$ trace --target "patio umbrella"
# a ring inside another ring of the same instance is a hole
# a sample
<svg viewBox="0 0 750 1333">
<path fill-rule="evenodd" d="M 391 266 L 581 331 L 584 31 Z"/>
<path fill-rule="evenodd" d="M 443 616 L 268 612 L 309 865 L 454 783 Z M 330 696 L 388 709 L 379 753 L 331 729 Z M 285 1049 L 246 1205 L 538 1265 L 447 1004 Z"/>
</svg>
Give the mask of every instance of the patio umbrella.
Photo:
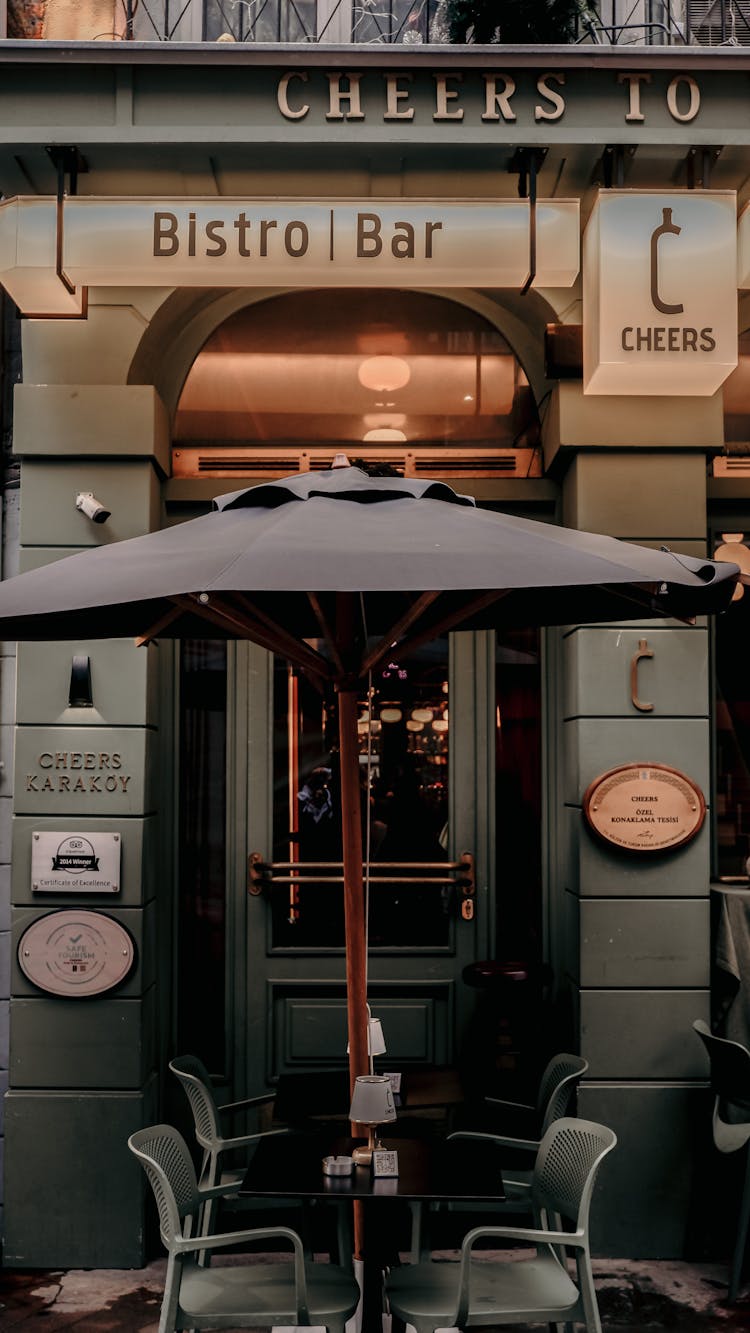
<svg viewBox="0 0 750 1333">
<path fill-rule="evenodd" d="M 397 647 L 402 654 L 450 630 L 581 623 L 647 617 L 691 617 L 724 609 L 731 599 L 738 568 L 483 510 L 439 481 L 372 477 L 345 465 L 252 487 L 216 499 L 214 512 L 170 528 L 75 555 L 0 584 L 0 634 L 5 638 L 38 640 L 135 636 L 141 644 L 157 638 L 210 637 L 247 638 L 287 658 L 315 681 L 332 683 L 338 692 L 344 875 L 347 995 L 351 1079 L 367 1071 L 366 968 L 356 689 Z"/>
</svg>

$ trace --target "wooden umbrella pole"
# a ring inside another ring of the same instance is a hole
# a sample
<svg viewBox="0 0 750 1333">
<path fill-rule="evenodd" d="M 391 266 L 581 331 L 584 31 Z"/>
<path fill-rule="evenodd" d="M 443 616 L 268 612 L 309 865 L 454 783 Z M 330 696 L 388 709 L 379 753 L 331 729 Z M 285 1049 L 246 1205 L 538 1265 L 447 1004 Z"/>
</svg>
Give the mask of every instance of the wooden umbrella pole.
<svg viewBox="0 0 750 1333">
<path fill-rule="evenodd" d="M 369 1071 L 367 1008 L 366 924 L 365 917 L 357 720 L 357 692 L 351 689 L 340 689 L 338 695 L 343 860 L 346 957 L 347 1010 L 349 1049 L 350 1093 L 358 1076 Z M 363 1252 L 363 1210 L 361 1201 L 353 1203 L 354 1242 L 354 1257 L 361 1260 Z"/>
<path fill-rule="evenodd" d="M 369 1072 L 367 1041 L 367 969 L 360 784 L 357 721 L 357 692 L 349 689 L 340 689 L 338 695 L 342 829 L 348 1033 L 350 1050 L 349 1062 L 350 1089 L 353 1093 L 355 1077 Z"/>
<path fill-rule="evenodd" d="M 367 1005 L 367 939 L 363 876 L 363 854 L 357 714 L 357 671 L 340 678 L 338 685 L 338 706 L 344 895 L 347 1007 L 349 1050 L 350 1093 L 354 1091 L 355 1078 L 369 1072 Z M 337 647 L 342 665 L 349 668 L 354 656 L 355 642 L 355 598 L 350 592 L 337 595 Z M 362 1260 L 364 1248 L 364 1216 L 361 1202 L 353 1201 L 354 1259 Z"/>
</svg>

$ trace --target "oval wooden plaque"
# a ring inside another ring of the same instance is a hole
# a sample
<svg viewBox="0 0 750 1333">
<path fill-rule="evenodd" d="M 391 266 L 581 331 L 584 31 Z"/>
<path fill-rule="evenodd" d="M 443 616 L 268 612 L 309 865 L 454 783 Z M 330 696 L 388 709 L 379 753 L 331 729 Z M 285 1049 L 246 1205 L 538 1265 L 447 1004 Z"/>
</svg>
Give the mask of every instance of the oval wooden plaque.
<svg viewBox="0 0 750 1333">
<path fill-rule="evenodd" d="M 18 948 L 18 961 L 23 972 L 34 985 L 53 995 L 68 997 L 85 997 L 98 995 L 110 991 L 126 977 L 133 966 L 135 954 L 134 945 L 129 933 L 116 920 L 103 914 L 84 910 L 69 910 L 45 914 L 30 925 L 21 938 Z"/>
<path fill-rule="evenodd" d="M 632 852 L 660 852 L 684 845 L 697 834 L 703 823 L 706 809 L 704 796 L 696 784 L 684 774 L 667 765 L 630 763 L 606 772 L 591 783 L 583 797 L 583 813 L 588 823 L 597 835 L 609 843 Z"/>
</svg>

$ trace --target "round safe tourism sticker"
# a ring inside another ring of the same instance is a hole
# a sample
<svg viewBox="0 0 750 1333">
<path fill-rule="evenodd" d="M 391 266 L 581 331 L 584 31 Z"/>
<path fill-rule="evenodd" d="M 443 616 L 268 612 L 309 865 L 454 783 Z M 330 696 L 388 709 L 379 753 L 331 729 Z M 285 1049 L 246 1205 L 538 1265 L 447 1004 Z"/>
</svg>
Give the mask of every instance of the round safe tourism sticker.
<svg viewBox="0 0 750 1333">
<path fill-rule="evenodd" d="M 101 913 L 76 910 L 49 913 L 35 921 L 24 933 L 18 947 L 19 966 L 32 983 L 48 993 L 69 997 L 98 995 L 115 987 L 127 976 L 133 965 L 135 953 L 132 939 L 126 930 L 115 920 Z"/>
<path fill-rule="evenodd" d="M 691 840 L 701 828 L 705 815 L 705 800 L 699 787 L 687 776 L 665 764 L 632 764 L 621 766 L 602 775 L 589 786 L 583 798 L 583 812 L 588 823 L 601 838 L 626 850 L 641 852 L 663 851 L 680 846 Z"/>
</svg>

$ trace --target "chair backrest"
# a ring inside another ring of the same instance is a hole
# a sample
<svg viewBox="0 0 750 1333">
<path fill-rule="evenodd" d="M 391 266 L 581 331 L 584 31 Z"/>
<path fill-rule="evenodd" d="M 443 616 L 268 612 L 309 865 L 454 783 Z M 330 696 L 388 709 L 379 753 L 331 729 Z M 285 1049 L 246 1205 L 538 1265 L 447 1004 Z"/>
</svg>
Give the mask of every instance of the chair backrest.
<svg viewBox="0 0 750 1333">
<path fill-rule="evenodd" d="M 182 1136 L 171 1126 L 160 1124 L 137 1131 L 128 1140 L 128 1146 L 142 1164 L 153 1190 L 157 1203 L 161 1238 L 167 1249 L 171 1252 L 174 1241 L 182 1236 L 182 1222 L 185 1217 L 194 1214 L 200 1203 L 195 1172 L 190 1152 Z"/>
<path fill-rule="evenodd" d="M 532 1181 L 532 1195 L 536 1207 L 557 1214 L 574 1222 L 578 1230 L 586 1234 L 591 1195 L 596 1173 L 602 1160 L 618 1141 L 612 1130 L 600 1124 L 570 1117 L 557 1119 L 546 1131 L 539 1148 Z"/>
<path fill-rule="evenodd" d="M 551 1058 L 542 1075 L 537 1095 L 537 1110 L 540 1120 L 540 1136 L 542 1136 L 553 1122 L 568 1114 L 574 1095 L 582 1077 L 588 1068 L 588 1062 L 581 1057 L 567 1053 L 561 1053 Z"/>
<path fill-rule="evenodd" d="M 750 1051 L 739 1043 L 714 1035 L 703 1020 L 694 1020 L 692 1027 L 703 1042 L 709 1056 L 711 1068 L 711 1087 L 722 1103 L 750 1103 Z"/>
<path fill-rule="evenodd" d="M 190 1054 L 173 1059 L 168 1066 L 179 1080 L 188 1098 L 193 1115 L 197 1140 L 202 1147 L 209 1150 L 213 1149 L 220 1136 L 220 1126 L 218 1110 L 209 1074 L 200 1060 Z"/>
</svg>

